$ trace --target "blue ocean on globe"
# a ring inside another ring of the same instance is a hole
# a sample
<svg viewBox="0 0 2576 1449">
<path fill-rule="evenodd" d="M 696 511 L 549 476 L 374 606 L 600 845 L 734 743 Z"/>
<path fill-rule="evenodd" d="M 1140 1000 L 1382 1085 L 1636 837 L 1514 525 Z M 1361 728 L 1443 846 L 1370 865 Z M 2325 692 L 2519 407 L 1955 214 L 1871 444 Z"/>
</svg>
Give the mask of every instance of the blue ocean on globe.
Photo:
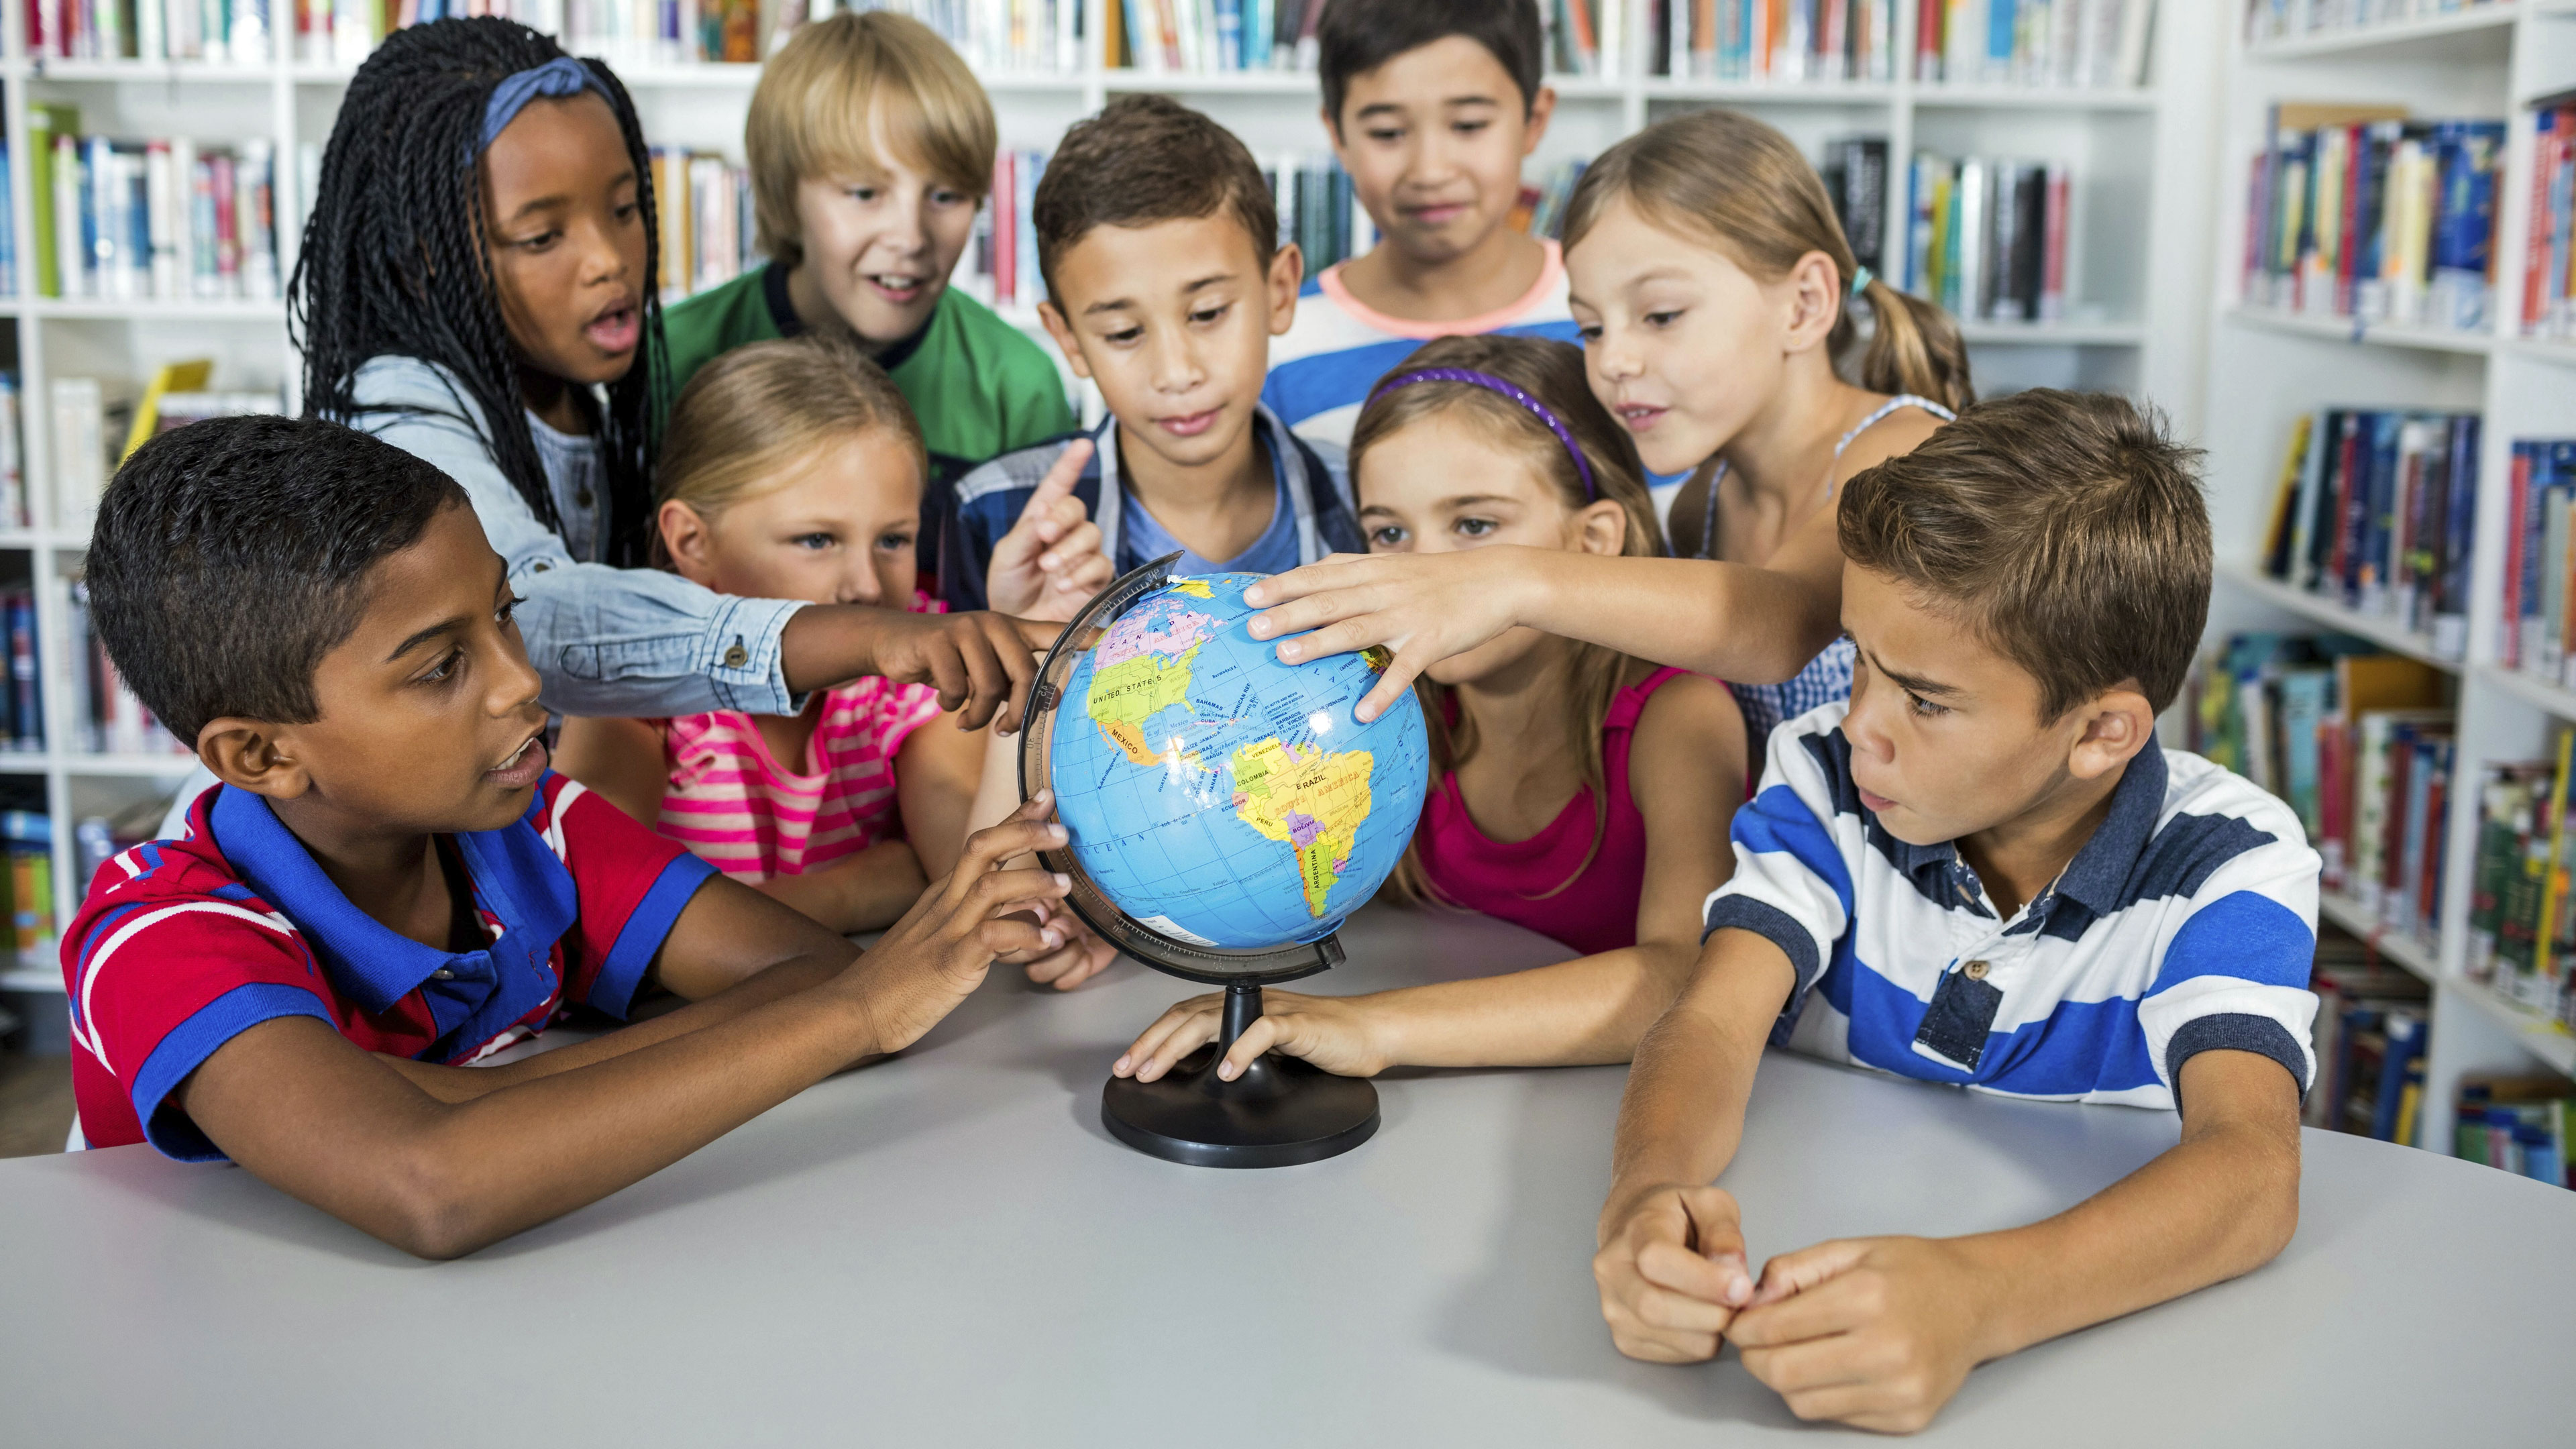
<svg viewBox="0 0 2576 1449">
<path fill-rule="evenodd" d="M 1229 949 L 1262 949 L 1320 939 L 1374 894 L 1399 861 L 1418 822 L 1428 786 L 1429 743 L 1419 705 L 1409 692 L 1378 720 L 1362 725 L 1352 712 L 1383 668 L 1382 656 L 1346 654 L 1290 667 L 1245 629 L 1254 610 L 1242 596 L 1257 574 L 1175 577 L 1121 614 L 1068 675 L 1049 738 L 1050 772 L 1072 852 L 1101 890 L 1133 920 L 1180 941 Z"/>
</svg>

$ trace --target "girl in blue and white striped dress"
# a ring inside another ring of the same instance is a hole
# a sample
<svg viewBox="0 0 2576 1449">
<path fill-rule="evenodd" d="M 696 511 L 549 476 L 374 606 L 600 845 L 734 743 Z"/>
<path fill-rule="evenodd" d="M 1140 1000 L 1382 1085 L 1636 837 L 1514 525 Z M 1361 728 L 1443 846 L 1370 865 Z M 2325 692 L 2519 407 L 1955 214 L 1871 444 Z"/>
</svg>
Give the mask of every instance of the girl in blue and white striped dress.
<svg viewBox="0 0 2576 1449">
<path fill-rule="evenodd" d="M 1589 167 L 1567 205 L 1564 248 L 1592 390 L 1629 429 L 1650 471 L 1690 473 L 1669 509 L 1673 559 L 1609 558 L 1507 548 L 1327 560 L 1266 581 L 1251 596 L 1268 610 L 1252 626 L 1290 661 L 1374 645 L 1391 646 L 1395 662 L 1359 710 L 1371 719 L 1425 668 L 1521 625 L 1732 681 L 1755 763 L 1771 726 L 1849 694 L 1853 659 L 1839 628 L 1842 563 L 1833 505 L 1850 476 L 1912 449 L 1974 399 L 1963 343 L 1947 313 L 1876 278 L 1856 261 L 1822 180 L 1788 137 L 1753 117 L 1714 108 L 1664 120 L 1611 149 Z M 1864 347 L 1851 303 L 1865 301 L 1871 326 Z"/>
</svg>

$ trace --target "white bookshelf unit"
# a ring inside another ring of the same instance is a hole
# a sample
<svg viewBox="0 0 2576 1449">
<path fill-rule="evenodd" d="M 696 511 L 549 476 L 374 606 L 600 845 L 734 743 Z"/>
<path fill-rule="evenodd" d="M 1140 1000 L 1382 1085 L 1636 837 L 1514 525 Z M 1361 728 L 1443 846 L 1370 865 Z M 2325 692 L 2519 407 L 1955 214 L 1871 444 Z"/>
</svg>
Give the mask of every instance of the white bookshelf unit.
<svg viewBox="0 0 2576 1449">
<path fill-rule="evenodd" d="M 2070 162 L 2080 195 L 2070 234 L 2067 319 L 2050 324 L 1972 322 L 1966 326 L 1980 388 L 1997 392 L 2035 385 L 2114 388 L 2156 401 L 2197 432 L 2208 279 L 2206 162 L 2214 141 L 2210 61 L 2222 40 L 2210 5 L 2164 0 L 2155 17 L 2145 88 L 2108 90 L 1920 83 L 1905 63 L 1892 81 L 1743 84 L 1645 76 L 1643 26 L 1618 26 L 1627 40 L 1599 77 L 1551 78 L 1560 99 L 1553 128 L 1525 173 L 1534 180 L 1564 157 L 1593 157 L 1655 118 L 1718 104 L 1761 115 L 1817 155 L 1826 139 L 1864 135 L 1888 138 L 1890 250 L 1905 234 L 1905 164 L 1917 149 Z M 77 566 L 87 531 L 59 526 L 50 513 L 49 381 L 56 376 L 103 376 L 137 388 L 163 362 L 211 356 L 215 388 L 281 387 L 289 407 L 300 407 L 299 364 L 285 336 L 283 303 L 57 300 L 34 297 L 27 112 L 30 99 L 77 103 L 84 134 L 273 141 L 281 278 L 291 273 L 304 210 L 298 146 L 324 141 L 353 68 L 294 59 L 289 35 L 266 63 L 57 60 L 29 55 L 22 8 L 11 6 L 0 63 L 6 86 L 11 208 L 23 295 L 0 299 L 0 331 L 15 339 L 0 361 L 19 372 L 32 529 L 0 532 L 0 580 L 28 579 L 37 590 L 48 751 L 0 755 L 0 773 L 42 777 L 53 826 L 57 920 L 67 920 L 85 883 L 75 879 L 72 823 L 169 792 L 190 762 L 179 757 L 103 757 L 67 750 L 75 719 L 62 665 L 69 639 L 60 584 Z M 1315 76 L 1300 72 L 1154 73 L 1105 68 L 1099 54 L 1106 0 L 1084 0 L 1084 64 L 1066 71 L 985 73 L 1005 146 L 1051 149 L 1066 127 L 1122 92 L 1159 90 L 1209 111 L 1263 156 L 1325 153 Z M 758 70 L 752 64 L 619 64 L 651 140 L 741 160 L 742 114 Z M 0 991 L 60 991 L 59 969 L 50 946 L 0 964 Z M 1897 3 L 1896 55 L 1911 58 L 1915 5 Z M 1036 331 L 1034 313 L 1020 307 L 1012 320 Z"/>
<path fill-rule="evenodd" d="M 2309 32 L 2302 6 L 2328 0 L 2294 0 L 2294 35 L 2250 42 L 2243 31 L 2243 0 L 2231 0 L 2224 72 L 2213 250 L 2217 263 L 2204 413 L 2222 581 L 2210 636 L 2248 627 L 2348 632 L 2436 666 L 2456 681 L 2458 718 L 2442 885 L 2443 915 L 2433 936 L 2385 933 L 2366 905 L 2342 896 L 2325 900 L 2322 914 L 2378 945 L 2383 955 L 2433 986 L 2431 1031 L 2417 1144 L 2449 1153 L 2457 1083 L 2470 1072 L 2550 1070 L 2576 1076 L 2576 1037 L 2467 975 L 2468 913 L 2482 811 L 2475 783 L 2487 762 L 2541 758 L 2553 722 L 2576 721 L 2576 693 L 2497 664 L 2510 450 L 2513 439 L 2576 433 L 2576 348 L 2519 336 L 2533 147 L 2525 103 L 2576 84 L 2576 5 L 2506 0 L 2401 20 Z M 2275 311 L 2240 299 L 2237 277 L 2247 242 L 2247 175 L 2266 142 L 2268 107 L 2283 102 L 2406 104 L 2418 117 L 2507 119 L 2511 129 L 2498 184 L 2491 325 L 2475 331 L 2382 325 Z M 2444 658 L 2424 636 L 2265 577 L 2258 562 L 2285 448 L 2298 416 L 2326 406 L 2447 409 L 2483 414 L 2466 658 Z"/>
</svg>

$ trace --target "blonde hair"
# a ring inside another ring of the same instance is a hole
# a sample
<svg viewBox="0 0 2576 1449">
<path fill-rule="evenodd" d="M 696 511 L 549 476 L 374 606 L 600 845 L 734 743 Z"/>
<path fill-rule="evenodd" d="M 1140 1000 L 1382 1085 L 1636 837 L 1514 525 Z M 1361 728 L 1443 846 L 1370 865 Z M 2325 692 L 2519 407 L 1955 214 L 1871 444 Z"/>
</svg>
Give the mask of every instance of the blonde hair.
<svg viewBox="0 0 2576 1449">
<path fill-rule="evenodd" d="M 1756 118 L 1724 109 L 1705 109 L 1665 119 L 1619 143 L 1586 168 L 1567 205 L 1562 244 L 1569 252 L 1617 201 L 1625 199 L 1651 223 L 1680 235 L 1699 234 L 1748 271 L 1769 280 L 1784 276 L 1809 252 L 1824 254 L 1838 270 L 1837 316 L 1828 344 L 1829 356 L 1842 358 L 1857 334 L 1848 303 L 1857 264 L 1820 176 L 1787 136 Z M 1874 277 L 1860 291 L 1876 324 L 1858 368 L 1859 385 L 1882 394 L 1916 394 L 1960 411 L 1975 400 L 1965 348 L 1955 323 L 1944 310 Z"/>
<path fill-rule="evenodd" d="M 956 50 L 920 21 L 887 11 L 837 14 L 802 26 L 764 66 L 749 104 L 744 138 L 751 172 L 758 243 L 765 253 L 787 267 L 801 263 L 803 251 L 794 198 L 800 181 L 836 170 L 880 165 L 889 150 L 959 190 L 980 198 L 990 190 L 997 145 L 996 120 L 988 97 Z"/>
<path fill-rule="evenodd" d="M 1663 538 L 1633 438 L 1606 412 L 1589 387 L 1582 350 L 1569 343 L 1535 337 L 1487 334 L 1438 338 L 1411 353 L 1392 374 L 1431 368 L 1464 368 L 1501 377 L 1543 403 L 1572 434 L 1590 468 L 1598 498 L 1618 503 L 1626 516 L 1620 555 L 1646 558 L 1664 553 Z M 1364 457 L 1371 448 L 1400 430 L 1433 415 L 1465 414 L 1486 437 L 1516 443 L 1554 488 L 1559 502 L 1574 513 L 1594 501 L 1564 444 L 1546 424 L 1515 400 L 1473 383 L 1424 380 L 1371 396 L 1355 422 L 1347 456 L 1355 490 Z M 1608 804 L 1604 759 L 1604 726 L 1612 704 L 1638 660 L 1604 646 L 1575 643 L 1565 704 L 1568 735 L 1581 742 L 1582 780 L 1594 803 L 1594 833 L 1586 855 L 1565 880 L 1534 898 L 1543 900 L 1567 888 L 1590 867 L 1606 831 Z M 1415 685 L 1429 731 L 1434 779 L 1444 777 L 1470 760 L 1478 745 L 1472 719 L 1456 712 L 1451 688 L 1424 676 Z M 1386 887 L 1406 903 L 1441 898 L 1410 844 Z"/>
<path fill-rule="evenodd" d="M 915 465 L 917 481 L 928 479 L 928 458 L 916 418 L 888 375 L 846 338 L 809 333 L 796 338 L 753 343 L 722 354 L 694 374 L 674 405 L 655 476 L 654 505 L 679 500 L 709 519 L 785 481 L 782 474 L 834 442 L 881 429 L 893 429 Z M 658 527 L 654 531 L 656 558 L 667 562 Z"/>
</svg>

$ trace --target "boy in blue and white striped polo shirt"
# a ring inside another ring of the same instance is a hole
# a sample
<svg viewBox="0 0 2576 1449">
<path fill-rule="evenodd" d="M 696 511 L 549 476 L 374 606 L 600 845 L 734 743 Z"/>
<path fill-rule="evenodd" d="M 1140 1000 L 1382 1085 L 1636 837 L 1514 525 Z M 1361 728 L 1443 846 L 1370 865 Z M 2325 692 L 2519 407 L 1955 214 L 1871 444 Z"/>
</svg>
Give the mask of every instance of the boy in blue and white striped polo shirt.
<svg viewBox="0 0 2576 1449">
<path fill-rule="evenodd" d="M 1925 1425 L 1977 1363 L 2245 1272 L 2273 1258 L 2296 1227 L 2300 1096 L 2314 1076 L 2309 992 L 2319 865 L 2291 811 L 2245 779 L 2154 740 L 2154 719 L 2178 694 L 2206 618 L 2212 544 L 2192 460 L 2122 399 L 2037 390 L 1978 405 L 1915 450 L 1852 479 L 1840 508 L 1845 627 L 1858 649 L 1853 694 L 1776 729 L 1758 795 L 1735 816 L 1736 874 L 1708 899 L 1704 948 L 1691 983 L 1640 1044 L 1624 1104 L 1595 1270 L 1618 1347 L 1661 1362 L 1708 1359 L 1723 1336 L 1798 1415 L 1899 1431 Z M 1733 1198 L 1711 1183 L 1732 1156 L 1765 1040 L 1840 1061 L 2002 1095 L 2180 1109 L 2180 1145 L 2083 1204 L 2034 1226 L 1958 1239 L 1884 1238 L 1828 1242 L 1748 1268 Z"/>
</svg>

